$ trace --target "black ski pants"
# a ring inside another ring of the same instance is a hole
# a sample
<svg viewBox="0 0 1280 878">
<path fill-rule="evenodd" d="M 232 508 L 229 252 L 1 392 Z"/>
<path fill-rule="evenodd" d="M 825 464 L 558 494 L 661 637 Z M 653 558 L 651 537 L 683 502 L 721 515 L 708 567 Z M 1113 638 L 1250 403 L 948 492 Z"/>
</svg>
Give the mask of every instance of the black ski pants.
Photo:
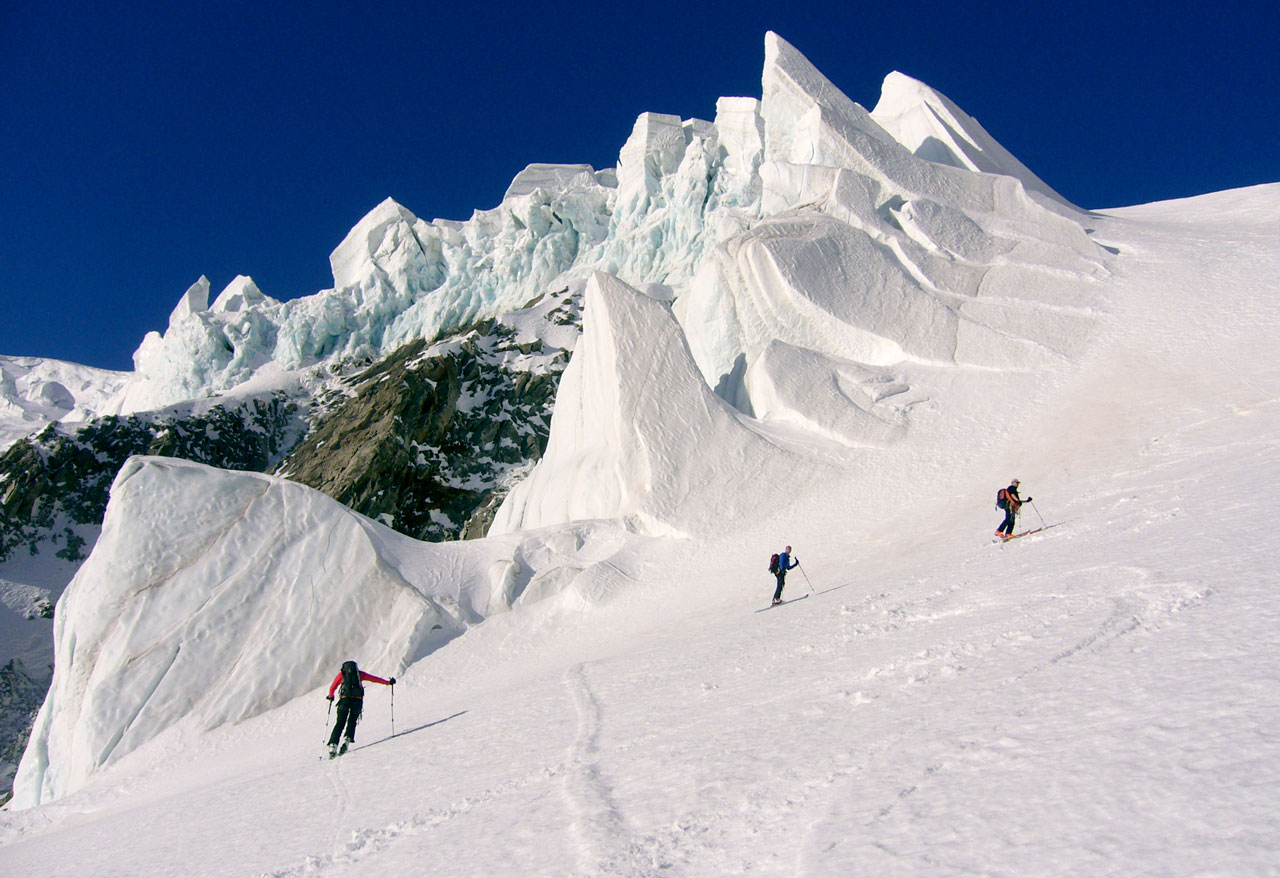
<svg viewBox="0 0 1280 878">
<path fill-rule="evenodd" d="M 1017 512 L 1011 505 L 1005 511 L 1005 519 L 997 529 L 997 533 L 1006 533 L 1011 536 L 1014 532 Z"/>
<path fill-rule="evenodd" d="M 785 570 L 781 570 L 775 574 L 777 585 L 773 598 L 774 601 L 780 600 L 782 595 L 785 584 L 786 572 Z"/>
<path fill-rule="evenodd" d="M 349 740 L 354 741 L 355 728 L 362 712 L 362 698 L 342 697 L 337 700 L 337 706 L 336 710 L 337 720 L 328 743 L 336 746 L 339 742 L 345 726 L 345 737 Z"/>
</svg>

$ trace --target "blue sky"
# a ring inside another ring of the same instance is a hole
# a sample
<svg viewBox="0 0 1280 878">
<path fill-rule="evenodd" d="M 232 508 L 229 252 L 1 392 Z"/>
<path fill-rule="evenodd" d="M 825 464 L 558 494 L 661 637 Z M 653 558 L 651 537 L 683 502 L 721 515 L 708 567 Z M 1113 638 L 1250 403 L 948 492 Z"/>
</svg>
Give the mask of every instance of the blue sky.
<svg viewBox="0 0 1280 878">
<path fill-rule="evenodd" d="M 612 167 L 638 113 L 654 111 L 711 119 L 719 95 L 759 96 L 764 32 L 772 29 L 791 42 L 853 100 L 873 108 L 884 74 L 900 69 L 948 95 L 1051 186 L 1081 206 L 1100 209 L 1280 180 L 1279 4 L 1201 4 L 1179 11 L 1126 3 L 761 3 L 529 4 L 172 2 L 94 3 L 72 0 L 0 7 L 0 354 L 55 357 L 107 368 L 131 369 L 131 354 L 147 330 L 162 330 L 181 293 L 203 273 L 217 292 L 237 274 L 250 274 L 267 294 L 286 300 L 330 286 L 328 255 L 363 214 L 389 195 L 422 217 L 460 219 L 497 204 L 510 179 L 529 162 L 580 162 Z"/>
</svg>

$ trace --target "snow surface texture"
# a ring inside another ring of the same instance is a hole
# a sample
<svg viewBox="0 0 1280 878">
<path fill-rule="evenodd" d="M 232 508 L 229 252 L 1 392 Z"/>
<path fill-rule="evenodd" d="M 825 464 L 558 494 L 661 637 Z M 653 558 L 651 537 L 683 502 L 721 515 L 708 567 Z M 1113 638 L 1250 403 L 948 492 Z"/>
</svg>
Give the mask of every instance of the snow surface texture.
<svg viewBox="0 0 1280 878">
<path fill-rule="evenodd" d="M 140 461 L 117 484 L 101 541 L 58 606 L 60 652 L 52 689 L 15 784 L 16 806 L 0 820 L 0 866 L 16 874 L 1268 874 L 1280 868 L 1279 607 L 1271 499 L 1280 483 L 1280 386 L 1269 359 L 1280 341 L 1280 185 L 1087 219 L 1011 172 L 986 175 L 917 157 L 771 35 L 755 153 L 741 103 L 735 112 L 736 167 L 758 167 L 760 201 L 780 211 L 687 242 L 676 298 L 592 272 L 586 286 L 583 334 L 563 381 L 544 461 L 506 501 L 502 533 L 475 543 L 427 546 L 383 530 L 301 487 L 152 458 Z M 323 682 L 353 656 L 375 674 L 405 667 L 394 727 L 382 692 L 372 690 L 359 746 L 337 763 L 319 762 Z M 995 490 L 1017 474 L 1053 527 L 1005 546 L 989 538 Z M 644 179 L 685 161 L 708 128 L 681 123 L 691 133 L 678 160 L 672 119 L 642 117 Z M 765 613 L 768 553 L 792 542 L 803 563 L 786 588 L 811 597 Z M 403 618 L 353 617 L 346 602 L 363 576 L 404 607 Z M 620 161 L 616 186 L 632 206 L 676 191 L 640 185 L 634 160 Z M 662 235 L 691 228 L 677 210 L 661 216 Z M 235 660 L 251 681 L 234 691 L 222 677 Z M 225 625 L 199 608 L 227 600 Z M 675 264 L 675 253 L 616 257 Z"/>
<path fill-rule="evenodd" d="M 370 656 L 382 665 L 401 661 L 420 638 L 416 628 L 432 618 L 421 595 L 383 565 L 363 529 L 374 527 L 316 492 L 284 481 L 249 475 L 232 476 L 192 464 L 136 458 L 119 471 L 95 556 L 107 562 L 86 565 L 66 593 L 55 618 L 55 680 L 34 732 L 40 756 L 24 761 L 49 790 L 78 783 L 117 752 L 127 752 L 160 728 L 189 713 L 207 727 L 244 718 L 296 688 L 304 691 L 320 683 L 329 649 L 354 650 L 373 641 L 387 645 Z M 315 624 L 328 612 L 337 621 L 330 627 Z M 144 512 L 157 504 L 168 512 L 162 517 Z M 222 550 L 202 563 L 211 542 Z"/>
<path fill-rule="evenodd" d="M 96 771 L 182 720 L 205 730 L 261 713 L 331 679 L 330 664 L 358 654 L 362 663 L 394 674 L 488 615 L 558 591 L 594 561 L 589 552 L 610 553 L 610 539 L 598 535 L 585 553 L 586 534 L 607 529 L 589 526 L 550 536 L 463 544 L 419 543 L 354 513 L 319 492 L 284 479 L 253 473 L 232 473 L 176 459 L 135 457 L 117 475 L 99 543 L 60 600 L 54 628 L 56 674 L 14 785 L 25 790 L 16 807 L 78 787 Z M 549 583 L 536 572 L 542 567 L 553 571 Z"/>
</svg>

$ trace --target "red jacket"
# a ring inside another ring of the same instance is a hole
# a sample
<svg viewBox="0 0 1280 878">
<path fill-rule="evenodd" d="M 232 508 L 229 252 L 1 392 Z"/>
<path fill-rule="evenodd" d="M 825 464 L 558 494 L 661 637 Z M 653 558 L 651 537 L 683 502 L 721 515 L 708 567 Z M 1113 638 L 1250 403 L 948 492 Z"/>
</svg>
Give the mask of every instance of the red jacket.
<svg viewBox="0 0 1280 878">
<path fill-rule="evenodd" d="M 361 670 L 358 675 L 362 681 L 379 683 L 385 685 L 390 685 L 390 681 L 365 672 Z M 329 698 L 332 699 L 337 688 L 341 685 L 343 676 L 340 670 L 331 684 L 329 692 Z M 363 697 L 358 695 L 356 696 L 343 696 L 346 697 Z"/>
</svg>

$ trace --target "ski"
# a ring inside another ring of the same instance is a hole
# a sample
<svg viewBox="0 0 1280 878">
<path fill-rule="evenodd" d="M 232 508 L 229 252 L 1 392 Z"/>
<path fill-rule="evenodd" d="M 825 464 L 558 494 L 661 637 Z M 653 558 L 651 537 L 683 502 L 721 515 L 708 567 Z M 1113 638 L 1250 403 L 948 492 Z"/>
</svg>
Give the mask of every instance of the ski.
<svg viewBox="0 0 1280 878">
<path fill-rule="evenodd" d="M 1046 529 L 1045 527 L 1036 528 L 1024 531 L 1005 537 L 998 537 L 992 541 L 994 543 L 1005 543 L 1018 538 L 1040 532 Z"/>
<path fill-rule="evenodd" d="M 754 612 L 762 612 L 780 606 L 802 600 L 810 596 L 811 595 L 807 594 L 797 598 L 784 600 L 776 604 L 771 604 L 763 608 L 757 610 Z"/>
</svg>

